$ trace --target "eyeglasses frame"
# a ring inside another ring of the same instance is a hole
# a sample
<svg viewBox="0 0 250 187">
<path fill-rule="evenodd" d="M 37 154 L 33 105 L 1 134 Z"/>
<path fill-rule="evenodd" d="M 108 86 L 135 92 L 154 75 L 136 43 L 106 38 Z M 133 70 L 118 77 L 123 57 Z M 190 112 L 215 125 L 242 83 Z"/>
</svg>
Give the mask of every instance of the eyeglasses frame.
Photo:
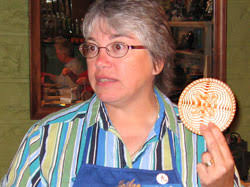
<svg viewBox="0 0 250 187">
<path fill-rule="evenodd" d="M 83 56 L 87 58 L 96 58 L 94 57 L 98 56 L 99 53 L 101 48 L 104 48 L 106 52 L 110 57 L 115 58 L 121 58 L 127 55 L 128 51 L 132 49 L 146 49 L 146 47 L 141 45 L 128 45 L 122 42 L 113 42 L 108 44 L 104 47 L 100 46 L 98 46 L 95 44 L 92 45 L 96 45 L 98 49 L 98 50 L 95 56 L 91 57 L 87 57 L 88 56 L 83 55 L 82 48 L 83 50 L 83 46 L 87 43 L 84 43 L 80 44 L 79 49 L 80 52 L 82 56 Z M 113 44 L 114 43 L 121 43 L 125 45 L 126 47 L 127 45 L 127 49 L 128 49 L 126 53 L 122 56 L 116 57 L 110 55 L 108 51 L 109 51 L 107 47 L 108 46 L 111 44 Z"/>
</svg>

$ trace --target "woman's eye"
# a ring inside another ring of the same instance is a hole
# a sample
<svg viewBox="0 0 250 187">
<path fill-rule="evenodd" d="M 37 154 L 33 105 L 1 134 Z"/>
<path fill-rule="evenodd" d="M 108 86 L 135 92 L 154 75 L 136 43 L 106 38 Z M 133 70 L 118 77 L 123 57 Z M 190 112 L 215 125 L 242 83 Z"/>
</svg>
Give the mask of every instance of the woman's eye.
<svg viewBox="0 0 250 187">
<path fill-rule="evenodd" d="M 92 52 L 97 50 L 97 47 L 94 45 L 89 45 L 88 49 L 90 49 L 88 50 Z"/>
<path fill-rule="evenodd" d="M 113 48 L 112 46 L 113 50 L 117 51 L 122 50 L 123 50 L 125 46 L 124 45 L 123 43 L 117 43 L 113 44 Z"/>
</svg>

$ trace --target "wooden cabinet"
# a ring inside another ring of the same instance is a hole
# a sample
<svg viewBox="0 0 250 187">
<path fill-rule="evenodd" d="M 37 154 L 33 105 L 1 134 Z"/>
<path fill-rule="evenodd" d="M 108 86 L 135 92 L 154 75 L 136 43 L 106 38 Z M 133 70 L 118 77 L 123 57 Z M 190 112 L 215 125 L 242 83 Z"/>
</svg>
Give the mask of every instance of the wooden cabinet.
<svg viewBox="0 0 250 187">
<path fill-rule="evenodd" d="M 199 38 L 198 48 L 194 40 L 193 44 L 196 48 L 187 49 L 185 45 L 190 45 L 187 43 L 176 50 L 177 54 L 176 63 L 182 65 L 188 77 L 188 81 L 187 82 L 201 76 L 206 77 L 214 77 L 224 81 L 226 80 L 226 12 L 227 0 L 214 0 L 214 4 L 213 17 L 212 21 L 206 22 L 199 21 L 195 22 L 190 21 L 180 22 L 170 22 L 171 29 L 176 30 L 173 35 L 180 38 L 181 32 L 186 31 L 200 32 L 200 34 L 193 33 Z M 47 9 L 42 9 L 41 4 L 45 2 L 45 0 L 37 1 L 29 0 L 30 36 L 30 103 L 31 119 L 39 119 L 62 108 L 63 107 L 47 107 L 43 104 L 42 100 L 41 71 L 42 73 L 43 50 L 42 45 L 43 39 L 41 33 L 43 33 L 43 29 L 41 27 L 41 21 L 43 18 L 41 14 L 43 10 L 47 11 Z M 90 1 L 80 1 L 87 7 Z M 76 18 L 79 17 L 73 13 L 72 16 Z M 78 6 L 72 6 L 73 9 Z M 185 60 L 187 59 L 194 59 L 192 60 Z M 80 2 L 79 0 L 75 2 Z"/>
<path fill-rule="evenodd" d="M 209 77 L 213 76 L 212 68 L 213 66 L 213 25 L 211 22 L 199 21 L 201 22 L 189 21 L 185 21 L 183 22 L 171 22 L 169 23 L 172 30 L 173 36 L 176 42 L 176 56 L 175 63 L 178 67 L 183 69 L 185 74 L 187 77 L 187 83 L 188 83 L 198 78 L 205 77 Z"/>
<path fill-rule="evenodd" d="M 174 21 L 169 23 L 173 36 L 175 40 L 176 45 L 175 68 L 175 73 L 177 76 L 175 81 L 175 85 L 176 89 L 171 97 L 172 100 L 177 103 L 180 94 L 186 85 L 199 78 L 208 77 L 213 77 L 213 31 L 213 26 L 212 22 L 208 21 Z"/>
</svg>

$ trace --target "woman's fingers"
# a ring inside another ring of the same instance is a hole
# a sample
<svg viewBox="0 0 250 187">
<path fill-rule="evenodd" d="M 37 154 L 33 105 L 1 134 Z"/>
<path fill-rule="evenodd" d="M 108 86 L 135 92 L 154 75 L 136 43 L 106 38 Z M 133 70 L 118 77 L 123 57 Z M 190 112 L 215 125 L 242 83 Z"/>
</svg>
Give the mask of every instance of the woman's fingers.
<svg viewBox="0 0 250 187">
<path fill-rule="evenodd" d="M 228 161 L 233 160 L 233 159 L 232 155 L 225 138 L 224 136 L 218 127 L 212 123 L 209 123 L 208 126 L 202 128 L 201 131 L 206 141 L 208 150 L 211 154 L 214 159 L 215 162 L 220 161 L 218 162 L 222 162 L 226 160 Z"/>
<path fill-rule="evenodd" d="M 202 163 L 197 164 L 197 169 L 201 182 L 203 186 L 231 186 L 233 185 L 234 165 L 233 157 L 232 156 L 230 150 L 224 137 L 222 133 L 218 127 L 211 123 L 210 122 L 208 126 L 201 126 L 201 133 L 204 137 L 207 144 L 207 152 L 203 153 L 202 158 Z"/>
<path fill-rule="evenodd" d="M 215 165 L 215 163 L 210 153 L 208 152 L 204 152 L 202 155 L 202 160 L 201 158 L 202 162 L 202 165 L 203 163 L 205 167 L 206 165 L 206 168 L 210 167 L 214 167 Z"/>
<path fill-rule="evenodd" d="M 210 127 L 212 132 L 216 138 L 217 143 L 219 147 L 224 158 L 228 160 L 229 158 L 233 159 L 232 155 L 227 142 L 226 139 L 218 127 L 211 123 L 210 122 L 209 127 Z"/>
<path fill-rule="evenodd" d="M 219 145 L 217 134 L 214 134 L 214 132 L 213 128 L 218 128 L 213 124 L 209 123 L 208 126 L 204 125 L 201 125 L 201 133 L 205 139 L 207 146 L 208 151 L 211 155 L 215 163 L 220 163 L 224 162 L 224 156 L 222 154 L 221 149 Z"/>
</svg>

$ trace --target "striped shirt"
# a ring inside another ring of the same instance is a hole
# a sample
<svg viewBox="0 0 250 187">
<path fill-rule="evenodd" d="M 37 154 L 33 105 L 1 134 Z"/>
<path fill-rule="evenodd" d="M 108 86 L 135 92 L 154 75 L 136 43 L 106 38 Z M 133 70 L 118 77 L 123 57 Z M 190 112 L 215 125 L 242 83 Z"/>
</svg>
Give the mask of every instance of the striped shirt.
<svg viewBox="0 0 250 187">
<path fill-rule="evenodd" d="M 160 107 L 159 116 L 145 143 L 132 159 L 119 134 L 110 121 L 104 105 L 95 95 L 89 100 L 52 114 L 34 124 L 25 136 L 22 142 L 7 174 L 3 179 L 3 186 L 72 186 L 75 180 L 83 159 L 83 151 L 85 146 L 86 136 L 87 132 L 91 131 L 91 138 L 88 146 L 86 163 L 115 168 L 132 168 L 152 170 L 169 170 L 173 168 L 172 162 L 176 162 L 177 168 L 184 186 L 192 187 L 196 186 L 200 186 L 196 168 L 198 162 L 201 162 L 201 154 L 207 149 L 203 137 L 192 133 L 183 126 L 178 117 L 177 108 L 161 93 L 157 89 L 155 90 Z M 175 161 L 171 160 L 170 145 L 172 141 L 174 146 Z M 239 186 L 239 177 L 235 177 L 235 186 Z M 172 137 L 170 142 L 169 138 Z"/>
</svg>

